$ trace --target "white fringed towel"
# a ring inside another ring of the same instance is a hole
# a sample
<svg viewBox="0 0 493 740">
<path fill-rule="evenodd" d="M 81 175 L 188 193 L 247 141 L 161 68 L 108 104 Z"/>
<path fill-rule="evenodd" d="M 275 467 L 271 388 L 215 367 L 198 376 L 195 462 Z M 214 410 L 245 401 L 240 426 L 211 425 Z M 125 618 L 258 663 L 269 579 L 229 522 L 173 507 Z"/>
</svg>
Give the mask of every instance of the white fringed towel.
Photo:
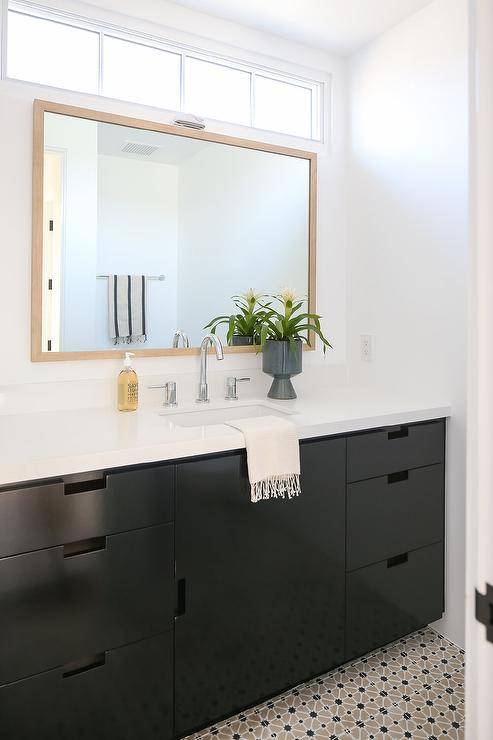
<svg viewBox="0 0 493 740">
<path fill-rule="evenodd" d="M 246 444 L 249 480 L 251 485 L 251 502 L 257 502 L 263 499 L 278 498 L 292 498 L 300 494 L 300 455 L 297 428 L 294 423 L 286 419 L 275 416 L 263 416 L 265 417 L 248 418 L 231 421 L 227 424 L 244 433 Z"/>
</svg>

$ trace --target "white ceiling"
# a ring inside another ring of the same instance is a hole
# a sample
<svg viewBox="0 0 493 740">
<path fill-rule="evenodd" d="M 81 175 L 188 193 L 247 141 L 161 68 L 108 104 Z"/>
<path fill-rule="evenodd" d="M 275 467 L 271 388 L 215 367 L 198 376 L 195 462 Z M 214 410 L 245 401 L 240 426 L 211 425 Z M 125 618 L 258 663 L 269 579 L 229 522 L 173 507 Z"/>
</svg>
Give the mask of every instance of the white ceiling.
<svg viewBox="0 0 493 740">
<path fill-rule="evenodd" d="M 434 0 L 173 0 L 177 4 L 316 47 L 346 55 L 350 54 L 383 32 L 432 2 Z"/>
</svg>

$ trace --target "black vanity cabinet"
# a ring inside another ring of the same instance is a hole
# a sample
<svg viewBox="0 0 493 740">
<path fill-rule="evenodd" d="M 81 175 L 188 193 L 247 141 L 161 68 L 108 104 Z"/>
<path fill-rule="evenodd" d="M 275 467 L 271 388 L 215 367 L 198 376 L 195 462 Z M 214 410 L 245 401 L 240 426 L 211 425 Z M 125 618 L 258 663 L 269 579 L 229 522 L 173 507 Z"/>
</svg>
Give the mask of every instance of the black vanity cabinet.
<svg viewBox="0 0 493 740">
<path fill-rule="evenodd" d="M 445 421 L 438 421 L 370 431 L 349 436 L 347 444 L 347 565 L 346 661 L 359 656 L 441 618 L 444 610 L 444 491 Z"/>
<path fill-rule="evenodd" d="M 345 586 L 344 581 L 345 538 L 345 481 L 346 439 L 327 439 L 301 445 L 303 495 L 289 501 L 274 500 L 251 504 L 245 453 L 180 463 L 177 468 L 176 527 L 176 571 L 180 601 L 175 627 L 175 732 L 182 734 L 281 691 L 287 687 L 326 671 L 344 661 Z"/>
<path fill-rule="evenodd" d="M 0 488 L 0 736 L 2 740 L 169 740 L 184 736 L 438 619 L 444 609 L 444 497 L 445 421 L 439 420 L 301 442 L 302 493 L 298 498 L 251 503 L 245 451 L 80 475 Z"/>
<path fill-rule="evenodd" d="M 0 737 L 5 740 L 72 740 L 79 737 L 97 740 L 148 740 L 173 736 L 174 525 L 172 519 L 174 496 L 174 469 L 172 465 L 111 473 L 80 476 L 0 491 Z"/>
</svg>

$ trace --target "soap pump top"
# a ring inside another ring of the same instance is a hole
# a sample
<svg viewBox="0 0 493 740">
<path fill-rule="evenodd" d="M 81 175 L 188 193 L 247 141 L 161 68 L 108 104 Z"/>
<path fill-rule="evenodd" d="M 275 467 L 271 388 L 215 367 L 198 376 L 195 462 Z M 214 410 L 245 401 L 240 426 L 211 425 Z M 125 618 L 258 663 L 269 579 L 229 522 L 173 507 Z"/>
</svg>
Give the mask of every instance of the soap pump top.
<svg viewBox="0 0 493 740">
<path fill-rule="evenodd" d="M 124 360 L 123 364 L 125 368 L 129 367 L 128 368 L 132 367 L 132 359 L 135 355 L 134 353 L 130 352 L 125 352 Z"/>
</svg>

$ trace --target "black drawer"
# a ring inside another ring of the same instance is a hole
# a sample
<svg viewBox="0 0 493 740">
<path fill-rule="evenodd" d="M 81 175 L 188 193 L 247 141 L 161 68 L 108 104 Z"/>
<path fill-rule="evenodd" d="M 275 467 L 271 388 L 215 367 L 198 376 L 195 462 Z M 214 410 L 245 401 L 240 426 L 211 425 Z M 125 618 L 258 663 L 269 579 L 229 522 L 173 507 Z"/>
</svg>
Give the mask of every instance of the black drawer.
<svg viewBox="0 0 493 740">
<path fill-rule="evenodd" d="M 105 474 L 87 474 L 37 486 L 0 491 L 0 557 L 51 547 L 69 542 L 167 522 L 172 519 L 174 472 L 173 466 L 161 466 L 145 469 Z"/>
<path fill-rule="evenodd" d="M 98 655 L 84 656 L 75 664 L 62 667 L 0 688 L 0 734 L 3 740 L 71 740 L 78 738 L 98 740 L 168 740 L 172 737 L 173 685 L 173 652 L 172 633 L 168 633 Z"/>
<path fill-rule="evenodd" d="M 406 551 L 413 550 L 442 540 L 444 536 L 444 467 L 442 464 L 411 470 L 350 484 L 347 488 L 347 569 L 351 570 L 389 558 Z"/>
<path fill-rule="evenodd" d="M 445 429 L 443 419 L 433 422 L 395 427 L 390 427 L 375 431 L 367 432 L 348 437 L 347 444 L 347 459 L 348 481 L 353 482 L 400 471 L 444 462 L 444 439 Z"/>
<path fill-rule="evenodd" d="M 108 537 L 1 559 L 0 570 L 0 684 L 26 677 L 71 661 L 147 637 L 172 628 L 174 611 L 174 577 L 173 524 L 167 524 Z"/>
<path fill-rule="evenodd" d="M 444 586 L 443 543 L 438 543 L 352 572 L 347 575 L 347 612 L 346 661 L 396 639 L 440 618 L 444 607 Z"/>
</svg>

